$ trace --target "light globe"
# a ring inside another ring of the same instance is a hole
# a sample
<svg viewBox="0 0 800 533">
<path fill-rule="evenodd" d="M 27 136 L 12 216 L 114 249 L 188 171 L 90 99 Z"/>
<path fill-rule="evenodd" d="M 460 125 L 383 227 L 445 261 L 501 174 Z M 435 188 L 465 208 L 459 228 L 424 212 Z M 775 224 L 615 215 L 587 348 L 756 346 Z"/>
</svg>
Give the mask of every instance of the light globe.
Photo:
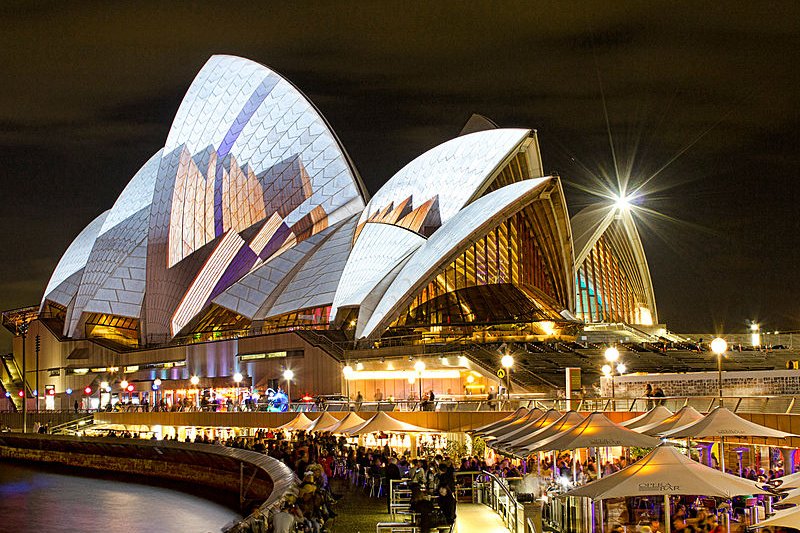
<svg viewBox="0 0 800 533">
<path fill-rule="evenodd" d="M 350 376 L 353 372 L 354 371 L 352 366 L 348 365 L 346 365 L 343 369 L 343 373 L 345 377 L 346 377 Z"/>
<path fill-rule="evenodd" d="M 607 365 L 603 365 L 602 369 L 601 369 L 604 375 L 607 376 L 611 375 L 612 369 L 612 368 L 610 365 L 606 364 Z"/>
<path fill-rule="evenodd" d="M 616 362 L 619 358 L 619 352 L 617 348 L 612 346 L 605 350 L 605 358 L 608 362 L 612 363 Z"/>
<path fill-rule="evenodd" d="M 198 385 L 200 380 L 198 376 L 194 375 L 190 377 L 190 382 L 193 386 L 197 386 Z"/>
<path fill-rule="evenodd" d="M 288 381 L 291 381 L 294 377 L 294 372 L 290 369 L 286 369 L 283 373 L 283 378 Z"/>
<path fill-rule="evenodd" d="M 426 369 L 426 365 L 422 360 L 415 362 L 414 367 L 415 371 L 420 374 Z"/>
<path fill-rule="evenodd" d="M 233 376 L 233 378 L 234 382 L 238 385 L 243 380 L 243 376 L 240 372 L 236 372 Z"/>
<path fill-rule="evenodd" d="M 616 369 L 618 374 L 624 374 L 627 372 L 627 368 L 625 364 L 623 363 L 621 363 L 617 365 Z"/>
<path fill-rule="evenodd" d="M 510 355 L 504 355 L 501 359 L 501 364 L 505 369 L 511 368 L 514 364 L 514 358 Z"/>
<path fill-rule="evenodd" d="M 720 355 L 726 352 L 727 348 L 727 342 L 723 339 L 718 337 L 711 341 L 711 349 L 714 354 Z"/>
</svg>

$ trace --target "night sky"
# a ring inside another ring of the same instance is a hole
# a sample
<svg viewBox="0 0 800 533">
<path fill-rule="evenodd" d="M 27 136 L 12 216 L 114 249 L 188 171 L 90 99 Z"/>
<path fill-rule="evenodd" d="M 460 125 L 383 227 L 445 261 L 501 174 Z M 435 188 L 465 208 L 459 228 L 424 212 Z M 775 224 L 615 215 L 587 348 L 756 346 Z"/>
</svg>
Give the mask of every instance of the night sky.
<svg viewBox="0 0 800 533">
<path fill-rule="evenodd" d="M 546 172 L 561 174 L 572 213 L 598 199 L 584 192 L 602 182 L 616 189 L 617 180 L 606 120 L 607 114 L 620 175 L 629 178 L 628 191 L 649 178 L 636 212 L 654 211 L 639 222 L 655 288 L 660 320 L 677 332 L 711 331 L 744 332 L 749 319 L 759 320 L 768 330 L 800 330 L 800 286 L 794 273 L 800 259 L 799 191 L 800 5 L 796 2 L 685 2 L 540 2 L 386 3 L 362 2 L 257 2 L 255 7 L 234 2 L 0 2 L 0 70 L 3 74 L 0 101 L 0 177 L 2 200 L 0 241 L 0 310 L 38 303 L 61 253 L 88 222 L 111 206 L 132 175 L 162 145 L 186 89 L 210 55 L 222 53 L 242 56 L 269 66 L 297 85 L 323 113 L 349 152 L 371 193 L 416 155 L 455 136 L 472 113 L 487 115 L 501 126 L 538 129 Z"/>
</svg>

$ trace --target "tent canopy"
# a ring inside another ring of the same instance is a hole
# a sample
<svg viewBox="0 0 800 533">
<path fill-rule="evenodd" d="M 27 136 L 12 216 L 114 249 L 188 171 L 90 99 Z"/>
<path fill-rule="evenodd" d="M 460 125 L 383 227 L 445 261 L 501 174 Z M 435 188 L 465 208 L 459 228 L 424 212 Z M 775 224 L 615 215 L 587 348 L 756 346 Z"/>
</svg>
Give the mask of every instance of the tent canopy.
<svg viewBox="0 0 800 533">
<path fill-rule="evenodd" d="M 508 428 L 509 429 L 502 434 L 498 435 L 494 443 L 507 442 L 529 432 L 529 428 L 544 416 L 545 412 L 537 408 L 534 409 L 530 410 L 529 414 L 506 426 L 498 431 Z"/>
<path fill-rule="evenodd" d="M 515 432 L 523 427 L 530 422 L 534 421 L 540 417 L 544 413 L 541 409 L 535 408 L 530 410 L 529 410 L 527 414 L 502 426 L 489 431 L 484 434 L 484 439 L 499 438 Z"/>
<path fill-rule="evenodd" d="M 584 416 L 574 411 L 568 411 L 553 423 L 540 429 L 529 435 L 524 444 L 517 445 L 512 449 L 514 453 L 528 455 L 529 449 L 534 447 L 543 440 L 571 428 L 584 420 Z"/>
<path fill-rule="evenodd" d="M 753 527 L 757 529 L 759 528 L 780 526 L 781 527 L 797 528 L 800 523 L 800 506 L 796 506 L 791 508 L 776 512 L 775 515 L 765 520 L 760 522 Z"/>
<path fill-rule="evenodd" d="M 701 495 L 713 497 L 729 498 L 740 495 L 770 494 L 757 486 L 755 482 L 724 473 L 701 464 L 685 456 L 672 446 L 660 445 L 644 457 L 630 466 L 606 477 L 567 492 L 566 496 L 582 496 L 596 500 L 641 496 L 668 495 Z"/>
<path fill-rule="evenodd" d="M 360 425 L 355 426 L 343 432 L 353 436 L 372 433 L 414 433 L 435 432 L 436 430 L 425 428 L 397 420 L 382 411 L 380 411 L 372 417 Z"/>
<path fill-rule="evenodd" d="M 504 453 L 514 453 L 514 450 L 532 443 L 531 436 L 541 429 L 552 424 L 564 415 L 560 412 L 554 409 L 550 409 L 531 424 L 529 424 L 528 430 L 524 432 L 521 436 L 518 436 L 513 440 L 496 445 L 495 448 Z M 493 444 L 489 443 L 490 447 Z"/>
<path fill-rule="evenodd" d="M 329 431 L 330 428 L 339 423 L 339 420 L 332 415 L 327 412 L 328 411 L 323 411 L 322 415 L 312 422 L 310 426 L 305 429 L 309 432 L 313 431 L 320 432 Z"/>
<path fill-rule="evenodd" d="M 515 420 L 524 416 L 528 413 L 528 409 L 521 407 L 514 412 L 499 420 L 480 427 L 471 432 L 477 436 L 481 436 L 492 430 L 503 426 Z"/>
<path fill-rule="evenodd" d="M 772 481 L 775 482 L 781 481 L 779 485 L 777 485 L 777 489 L 781 491 L 785 490 L 790 489 L 800 488 L 800 471 L 795 473 L 786 475 L 776 479 Z"/>
<path fill-rule="evenodd" d="M 356 426 L 363 424 L 366 421 L 354 412 L 349 412 L 343 419 L 339 421 L 334 425 L 328 428 L 326 431 L 339 434 L 344 433 L 348 430 Z"/>
<path fill-rule="evenodd" d="M 675 413 L 660 422 L 656 422 L 635 428 L 637 432 L 653 436 L 660 435 L 666 432 L 702 419 L 703 415 L 691 406 L 686 405 Z"/>
<path fill-rule="evenodd" d="M 304 413 L 300 413 L 294 418 L 290 421 L 278 427 L 277 429 L 282 430 L 305 430 L 314 422 L 307 417 Z"/>
<path fill-rule="evenodd" d="M 663 433 L 663 435 L 672 438 L 697 437 L 695 438 L 712 437 L 745 436 L 783 438 L 792 436 L 792 434 L 777 430 L 748 421 L 724 407 L 717 407 L 701 419 Z"/>
<path fill-rule="evenodd" d="M 782 505 L 787 504 L 793 504 L 795 505 L 800 504 L 800 489 L 793 489 L 786 493 L 786 497 L 780 500 L 775 502 Z"/>
<path fill-rule="evenodd" d="M 673 414 L 669 409 L 661 405 L 657 405 L 648 411 L 639 416 L 621 423 L 620 425 L 629 429 L 635 429 L 647 425 L 661 422 Z"/>
<path fill-rule="evenodd" d="M 489 443 L 489 445 L 500 450 L 510 449 L 515 447 L 520 443 L 524 443 L 530 435 L 546 426 L 548 426 L 560 418 L 565 414 L 554 409 L 549 409 L 544 414 L 532 422 L 525 424 L 522 428 L 501 438 Z"/>
<path fill-rule="evenodd" d="M 650 448 L 657 446 L 660 442 L 659 438 L 641 434 L 616 424 L 602 413 L 594 412 L 579 424 L 565 431 L 552 436 L 542 441 L 535 446 L 526 450 L 530 452 L 560 450 L 572 450 L 580 448 L 624 446 L 636 446 Z"/>
</svg>

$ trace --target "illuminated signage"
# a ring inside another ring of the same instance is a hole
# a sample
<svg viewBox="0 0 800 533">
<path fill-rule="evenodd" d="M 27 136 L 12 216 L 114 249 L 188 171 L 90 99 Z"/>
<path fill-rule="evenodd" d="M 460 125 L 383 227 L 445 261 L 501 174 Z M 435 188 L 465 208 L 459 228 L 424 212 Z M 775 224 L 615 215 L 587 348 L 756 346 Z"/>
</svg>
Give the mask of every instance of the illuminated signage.
<svg viewBox="0 0 800 533">
<path fill-rule="evenodd" d="M 248 354 L 243 354 L 239 355 L 240 361 L 254 360 L 265 359 L 280 358 L 284 358 L 288 356 L 288 351 L 274 351 L 276 352 L 271 352 Z"/>
</svg>

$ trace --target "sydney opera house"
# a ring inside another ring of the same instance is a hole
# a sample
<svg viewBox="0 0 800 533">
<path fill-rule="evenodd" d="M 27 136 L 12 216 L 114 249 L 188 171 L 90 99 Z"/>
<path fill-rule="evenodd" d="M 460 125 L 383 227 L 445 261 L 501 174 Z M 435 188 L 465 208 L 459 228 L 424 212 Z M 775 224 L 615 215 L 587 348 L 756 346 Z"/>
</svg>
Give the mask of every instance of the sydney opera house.
<svg viewBox="0 0 800 533">
<path fill-rule="evenodd" d="M 644 251 L 631 213 L 622 206 L 598 205 L 569 216 L 560 177 L 545 175 L 535 130 L 500 128 L 479 116 L 472 117 L 460 135 L 425 152 L 402 168 L 370 198 L 351 159 L 322 115 L 297 88 L 272 70 L 244 58 L 213 56 L 188 88 L 162 147 L 133 176 L 112 207 L 90 222 L 63 253 L 37 306 L 4 312 L 3 324 L 15 334 L 14 355 L 3 358 L 5 389 L 13 391 L 23 352 L 23 329 L 28 372 L 38 363 L 39 387 L 50 384 L 57 402 L 68 403 L 105 381 L 111 389 L 123 380 L 131 384 L 118 394 L 142 402 L 156 391 L 173 401 L 201 390 L 228 391 L 235 374 L 243 374 L 236 387 L 252 391 L 281 386 L 285 369 L 293 370 L 292 393 L 338 393 L 348 388 L 399 396 L 409 393 L 413 360 L 428 361 L 424 375 L 439 390 L 487 389 L 497 369 L 477 355 L 504 346 L 543 342 L 575 342 L 590 325 L 619 324 L 647 331 L 658 326 L 654 295 Z"/>
</svg>

